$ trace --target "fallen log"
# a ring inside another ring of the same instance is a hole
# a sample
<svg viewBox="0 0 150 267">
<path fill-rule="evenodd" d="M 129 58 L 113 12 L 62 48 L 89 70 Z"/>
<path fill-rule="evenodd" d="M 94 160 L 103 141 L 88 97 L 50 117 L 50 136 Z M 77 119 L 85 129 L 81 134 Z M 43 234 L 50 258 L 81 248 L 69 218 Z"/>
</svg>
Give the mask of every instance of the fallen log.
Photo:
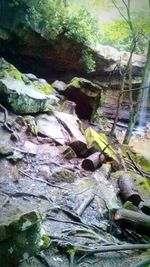
<svg viewBox="0 0 150 267">
<path fill-rule="evenodd" d="M 129 228 L 135 230 L 136 230 L 141 233 L 146 233 L 150 234 L 150 216 L 147 215 L 143 213 L 135 211 L 122 208 L 117 210 L 114 217 L 115 221 L 118 221 L 119 223 L 127 228 Z"/>
<path fill-rule="evenodd" d="M 120 177 L 119 182 L 119 186 L 121 195 L 124 201 L 128 201 L 132 202 L 135 206 L 138 206 L 142 199 L 141 198 L 139 194 L 135 188 L 133 183 L 132 180 L 131 176 L 126 173 L 125 173 Z"/>
<path fill-rule="evenodd" d="M 96 152 L 94 153 L 88 157 L 83 160 L 82 163 L 82 168 L 86 170 L 94 171 L 95 169 L 99 167 L 103 164 L 105 160 L 105 156 L 99 152 Z"/>
</svg>

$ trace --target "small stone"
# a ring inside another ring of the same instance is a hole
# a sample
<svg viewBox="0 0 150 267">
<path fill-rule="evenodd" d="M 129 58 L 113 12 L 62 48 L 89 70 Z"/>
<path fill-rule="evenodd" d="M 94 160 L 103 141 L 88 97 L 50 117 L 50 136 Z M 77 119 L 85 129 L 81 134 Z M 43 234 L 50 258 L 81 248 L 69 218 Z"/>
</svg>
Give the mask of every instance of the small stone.
<svg viewBox="0 0 150 267">
<path fill-rule="evenodd" d="M 45 166 L 41 166 L 38 171 L 40 173 L 38 174 L 42 176 L 47 179 L 48 179 L 50 175 L 50 170 L 48 166 L 44 165 Z"/>
<path fill-rule="evenodd" d="M 52 87 L 58 91 L 59 92 L 63 92 L 66 88 L 67 85 L 62 81 L 57 80 L 53 82 Z"/>
<path fill-rule="evenodd" d="M 5 156 L 12 155 L 13 154 L 13 150 L 9 144 L 0 143 L 0 156 Z"/>
</svg>

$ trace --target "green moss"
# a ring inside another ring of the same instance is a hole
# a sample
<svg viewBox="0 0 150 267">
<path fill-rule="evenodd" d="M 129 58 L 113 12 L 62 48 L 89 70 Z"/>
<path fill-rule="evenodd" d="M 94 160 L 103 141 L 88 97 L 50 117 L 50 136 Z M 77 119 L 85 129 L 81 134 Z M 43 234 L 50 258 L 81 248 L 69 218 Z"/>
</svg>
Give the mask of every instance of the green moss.
<svg viewBox="0 0 150 267">
<path fill-rule="evenodd" d="M 128 146 L 126 145 L 122 145 L 121 148 L 122 151 L 124 156 L 128 159 L 128 154 L 126 153 L 129 153 L 132 158 L 136 163 L 137 165 L 138 163 L 139 167 L 141 167 L 142 170 L 146 172 L 150 172 L 150 161 L 148 160 L 143 156 L 138 153 L 137 153 Z"/>
<path fill-rule="evenodd" d="M 57 182 L 66 182 L 70 183 L 74 181 L 74 173 L 65 169 L 63 170 L 57 171 L 54 173 L 53 173 L 52 177 L 49 178 L 52 179 Z"/>
<path fill-rule="evenodd" d="M 100 151 L 101 152 L 104 148 L 105 150 L 105 155 L 119 163 L 119 160 L 115 151 L 109 144 L 109 142 L 107 136 L 103 133 L 99 133 L 99 135 L 96 131 L 89 127 L 89 128 L 86 129 L 85 133 L 85 137 L 87 142 L 87 146 L 89 149 L 93 147 L 96 151 Z"/>
<path fill-rule="evenodd" d="M 43 235 L 42 238 L 43 243 L 41 247 L 41 250 L 43 250 L 49 247 L 51 242 L 51 240 L 49 236 L 47 235 Z"/>
<path fill-rule="evenodd" d="M 21 80 L 26 83 L 26 82 L 30 82 L 27 77 L 26 77 L 11 64 L 6 61 L 2 58 L 0 58 L 0 78 L 6 78 L 10 77 L 15 79 L 17 80 Z"/>
<path fill-rule="evenodd" d="M 147 172 L 150 172 L 150 161 L 148 161 L 145 157 L 140 155 L 141 154 L 135 154 L 135 158 L 134 156 L 136 162 L 141 165 L 139 166 L 142 166 L 143 170 Z"/>
<path fill-rule="evenodd" d="M 12 77 L 13 78 L 18 80 L 22 80 L 22 74 L 14 68 L 13 68 L 9 71 L 8 72 L 8 76 Z"/>
<path fill-rule="evenodd" d="M 127 201 L 123 204 L 123 208 L 134 211 L 139 211 L 137 207 L 133 205 L 133 203 L 129 201 Z"/>
<path fill-rule="evenodd" d="M 46 95 L 48 95 L 52 93 L 53 89 L 53 87 L 49 84 L 47 83 L 43 85 L 39 83 L 41 82 L 35 81 L 33 83 L 36 88 L 40 90 L 40 91 Z"/>
<path fill-rule="evenodd" d="M 69 84 L 69 88 L 70 87 L 80 88 L 81 86 L 80 82 L 81 84 L 81 80 L 80 79 L 75 77 L 76 78 L 73 78 Z"/>
</svg>

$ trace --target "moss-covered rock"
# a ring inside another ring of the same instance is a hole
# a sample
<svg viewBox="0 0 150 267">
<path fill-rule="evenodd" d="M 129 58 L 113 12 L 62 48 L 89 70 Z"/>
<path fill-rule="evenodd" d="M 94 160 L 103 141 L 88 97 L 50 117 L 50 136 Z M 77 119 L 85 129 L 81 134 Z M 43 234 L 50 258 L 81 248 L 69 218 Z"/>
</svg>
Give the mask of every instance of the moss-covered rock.
<svg viewBox="0 0 150 267">
<path fill-rule="evenodd" d="M 12 148 L 8 143 L 4 142 L 0 142 L 0 157 L 11 155 L 13 154 L 13 149 Z"/>
<path fill-rule="evenodd" d="M 119 159 L 116 152 L 110 144 L 109 146 L 109 142 L 107 136 L 103 133 L 98 133 L 90 127 L 88 128 L 87 128 L 85 132 L 85 137 L 87 142 L 87 146 L 90 150 L 91 148 L 95 151 L 100 151 L 100 152 L 104 150 L 105 148 L 104 154 L 109 158 L 114 160 L 118 163 L 119 163 Z"/>
<path fill-rule="evenodd" d="M 68 99 L 75 102 L 77 106 L 76 107 L 76 111 L 80 118 L 91 119 L 94 114 L 99 106 L 100 106 L 101 88 L 101 87 L 96 84 L 93 83 L 88 80 L 82 78 L 74 77 L 67 86 L 65 92 L 64 90 L 64 95 L 67 96 Z"/>
<path fill-rule="evenodd" d="M 51 105 L 55 104 L 59 101 L 58 100 L 55 96 L 46 96 L 46 92 L 48 94 L 52 93 L 52 88 L 46 81 L 43 83 L 38 81 L 37 79 L 36 84 L 35 86 L 34 82 L 30 81 L 25 75 L 20 72 L 12 65 L 6 61 L 2 58 L 0 60 L 0 101 L 3 103 L 7 103 L 15 113 L 24 114 L 41 112 L 50 111 L 51 109 Z"/>
<path fill-rule="evenodd" d="M 42 80 L 40 79 L 33 82 L 33 83 L 35 86 L 37 88 L 43 93 L 46 95 L 50 95 L 53 91 L 53 87 L 44 80 L 42 79 L 44 82 L 40 81 Z"/>
<path fill-rule="evenodd" d="M 9 216 L 5 216 L 0 218 L 0 266 L 3 267 L 14 267 L 18 266 L 19 262 L 20 262 L 25 259 L 39 251 L 40 249 L 42 237 L 41 230 L 41 216 L 39 212 L 35 211 L 31 211 L 27 213 L 22 213 L 18 211 L 16 214 L 10 214 Z"/>
<path fill-rule="evenodd" d="M 9 63 L 5 60 L 2 58 L 0 58 L 0 79 L 3 78 L 13 78 L 13 79 L 22 81 L 26 83 L 30 83 L 30 81 L 26 76 L 16 69 L 13 65 Z"/>
<path fill-rule="evenodd" d="M 51 175 L 49 179 L 52 180 L 54 180 L 56 182 L 64 182 L 69 183 L 73 182 L 75 177 L 73 172 L 66 169 L 59 169 L 57 170 Z"/>
</svg>

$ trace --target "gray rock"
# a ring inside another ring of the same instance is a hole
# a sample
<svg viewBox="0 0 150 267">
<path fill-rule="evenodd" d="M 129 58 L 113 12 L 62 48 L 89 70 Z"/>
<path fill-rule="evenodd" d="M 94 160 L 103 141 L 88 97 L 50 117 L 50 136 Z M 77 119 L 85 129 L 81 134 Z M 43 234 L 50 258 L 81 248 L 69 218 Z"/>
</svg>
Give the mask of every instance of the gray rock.
<svg viewBox="0 0 150 267">
<path fill-rule="evenodd" d="M 50 175 L 50 170 L 49 166 L 45 165 L 44 166 L 40 166 L 38 170 L 39 175 L 45 177 L 43 178 L 48 179 Z"/>
<path fill-rule="evenodd" d="M 54 88 L 59 92 L 63 92 L 66 88 L 67 85 L 65 85 L 67 84 L 62 81 L 57 80 L 52 83 L 52 87 Z"/>
<path fill-rule="evenodd" d="M 39 115 L 36 119 L 37 126 L 39 130 L 39 134 L 40 133 L 45 136 L 52 138 L 56 142 L 62 145 L 63 145 L 69 141 L 70 136 L 64 128 L 58 121 L 55 117 L 51 115 L 51 116 L 45 114 L 43 115 Z"/>
<path fill-rule="evenodd" d="M 29 79 L 29 80 L 34 81 L 38 79 L 34 74 L 30 73 L 24 75 Z"/>
</svg>

